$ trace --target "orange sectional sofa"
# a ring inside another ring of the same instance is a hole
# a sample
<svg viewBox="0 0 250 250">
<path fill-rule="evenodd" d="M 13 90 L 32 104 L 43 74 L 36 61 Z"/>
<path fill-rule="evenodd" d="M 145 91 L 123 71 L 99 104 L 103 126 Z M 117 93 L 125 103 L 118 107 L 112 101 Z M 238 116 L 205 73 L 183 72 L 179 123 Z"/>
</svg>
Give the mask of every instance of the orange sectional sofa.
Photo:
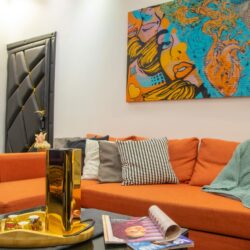
<svg viewBox="0 0 250 250">
<path fill-rule="evenodd" d="M 137 186 L 123 186 L 119 183 L 110 183 L 100 184 L 95 180 L 82 180 L 82 207 L 95 208 L 137 216 L 141 216 L 147 214 L 147 210 L 150 205 L 155 204 L 159 206 L 179 224 L 183 227 L 189 228 L 189 237 L 195 241 L 195 250 L 250 250 L 250 209 L 246 208 L 238 201 L 217 195 L 212 194 L 202 191 L 201 186 L 210 183 L 215 178 L 231 157 L 234 150 L 238 143 L 212 139 L 204 139 L 190 138 L 179 140 L 169 140 L 169 151 L 170 161 L 175 172 L 180 181 L 180 184 L 145 185 Z M 45 153 L 17 153 L 15 154 L 0 154 L 0 213 L 3 213 L 45 204 Z"/>
<path fill-rule="evenodd" d="M 5 213 L 36 206 L 43 204 L 45 204 L 45 179 L 46 157 L 45 153 L 11 153 L 7 154 L 0 154 L 0 213 Z"/>
</svg>

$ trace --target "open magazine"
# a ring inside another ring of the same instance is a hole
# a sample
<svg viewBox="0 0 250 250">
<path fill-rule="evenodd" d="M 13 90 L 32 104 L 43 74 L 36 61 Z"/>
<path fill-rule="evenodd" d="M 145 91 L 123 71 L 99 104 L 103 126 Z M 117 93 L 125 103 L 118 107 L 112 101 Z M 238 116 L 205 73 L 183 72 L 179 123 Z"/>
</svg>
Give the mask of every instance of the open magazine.
<svg viewBox="0 0 250 250">
<path fill-rule="evenodd" d="M 156 242 L 158 244 L 163 244 L 176 239 L 181 235 L 181 228 L 158 207 L 154 205 L 149 208 L 149 216 L 140 218 L 136 217 L 129 219 L 113 219 L 106 215 L 102 215 L 104 234 L 104 239 L 106 244 L 127 243 L 133 242 L 152 241 Z"/>
</svg>

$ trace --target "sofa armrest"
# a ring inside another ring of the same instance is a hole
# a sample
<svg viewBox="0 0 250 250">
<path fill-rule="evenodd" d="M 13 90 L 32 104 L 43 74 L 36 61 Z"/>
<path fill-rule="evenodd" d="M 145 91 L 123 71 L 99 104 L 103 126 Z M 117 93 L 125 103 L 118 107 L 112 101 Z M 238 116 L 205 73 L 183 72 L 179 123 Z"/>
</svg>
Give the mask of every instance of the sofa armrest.
<svg viewBox="0 0 250 250">
<path fill-rule="evenodd" d="M 42 152 L 36 152 L 34 153 L 10 153 L 0 154 L 0 182 L 3 182 L 20 180 L 36 178 L 45 177 L 46 173 L 45 174 L 46 168 L 46 153 Z"/>
</svg>

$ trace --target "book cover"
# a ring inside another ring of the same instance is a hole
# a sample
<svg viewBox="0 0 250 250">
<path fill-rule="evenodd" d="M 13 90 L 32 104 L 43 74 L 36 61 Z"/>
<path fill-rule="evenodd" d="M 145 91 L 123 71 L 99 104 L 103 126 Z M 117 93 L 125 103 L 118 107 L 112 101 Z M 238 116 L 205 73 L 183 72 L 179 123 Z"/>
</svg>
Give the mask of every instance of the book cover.
<svg viewBox="0 0 250 250">
<path fill-rule="evenodd" d="M 158 250 L 163 249 L 161 250 L 168 249 L 176 249 L 185 248 L 189 248 L 194 246 L 194 242 L 186 237 L 182 235 L 173 241 L 171 241 L 163 245 L 155 244 L 149 241 L 135 242 L 131 242 L 127 243 L 128 246 L 134 250 Z"/>
<path fill-rule="evenodd" d="M 162 233 L 159 229 L 148 217 L 143 217 L 145 218 L 133 218 L 129 220 L 123 220 L 123 221 L 115 219 L 111 219 L 111 224 L 113 232 L 114 237 L 122 239 L 126 242 L 150 241 L 157 240 L 164 240 L 164 237 Z"/>
</svg>

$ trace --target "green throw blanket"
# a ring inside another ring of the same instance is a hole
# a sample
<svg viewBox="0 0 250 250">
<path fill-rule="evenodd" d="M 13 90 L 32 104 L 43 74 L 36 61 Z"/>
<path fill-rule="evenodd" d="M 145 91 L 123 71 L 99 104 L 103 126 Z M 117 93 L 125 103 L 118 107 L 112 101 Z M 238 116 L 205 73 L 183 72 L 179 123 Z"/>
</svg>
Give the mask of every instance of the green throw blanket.
<svg viewBox="0 0 250 250">
<path fill-rule="evenodd" d="M 230 161 L 211 184 L 203 187 L 203 190 L 207 192 L 216 193 L 238 199 L 242 202 L 245 207 L 250 208 L 250 139 L 238 145 Z"/>
</svg>

